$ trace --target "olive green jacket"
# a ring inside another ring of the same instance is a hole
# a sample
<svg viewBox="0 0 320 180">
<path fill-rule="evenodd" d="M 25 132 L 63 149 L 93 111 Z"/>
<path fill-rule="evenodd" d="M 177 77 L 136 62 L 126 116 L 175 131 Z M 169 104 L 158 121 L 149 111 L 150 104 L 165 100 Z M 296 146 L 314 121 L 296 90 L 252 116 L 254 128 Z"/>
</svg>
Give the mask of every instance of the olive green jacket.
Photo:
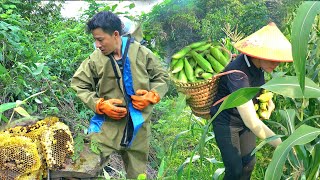
<svg viewBox="0 0 320 180">
<path fill-rule="evenodd" d="M 120 99 L 123 101 L 123 105 L 126 105 L 124 100 L 122 75 L 118 66 L 115 62 L 118 73 L 120 76 L 120 83 L 121 91 L 118 85 L 116 79 L 109 57 L 102 54 L 100 50 L 96 49 L 85 61 L 83 61 L 71 80 L 71 87 L 77 92 L 77 96 L 91 109 L 95 112 L 96 110 L 96 103 L 100 97 L 106 100 L 114 98 Z M 159 94 L 161 98 L 164 96 L 168 89 L 167 80 L 168 82 L 168 74 L 162 67 L 161 63 L 155 55 L 148 49 L 137 42 L 130 43 L 128 54 L 130 61 L 133 84 L 134 91 L 139 90 L 137 89 L 154 90 Z M 150 105 L 141 112 L 145 120 L 149 120 L 152 109 L 152 105 Z"/>
</svg>

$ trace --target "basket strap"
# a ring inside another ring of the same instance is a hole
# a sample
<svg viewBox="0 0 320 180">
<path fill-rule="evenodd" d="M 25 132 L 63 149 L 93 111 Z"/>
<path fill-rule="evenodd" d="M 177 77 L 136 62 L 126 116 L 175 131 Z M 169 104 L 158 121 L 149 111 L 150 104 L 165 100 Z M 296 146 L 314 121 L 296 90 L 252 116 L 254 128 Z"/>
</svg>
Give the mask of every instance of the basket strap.
<svg viewBox="0 0 320 180">
<path fill-rule="evenodd" d="M 237 72 L 237 73 L 241 73 L 245 75 L 247 75 L 245 73 L 239 70 L 230 70 L 222 73 L 220 73 L 213 77 L 218 77 L 229 74 Z"/>
<path fill-rule="evenodd" d="M 229 95 L 228 95 L 224 97 L 215 102 L 212 106 L 214 106 L 220 103 L 226 99 Z"/>
<path fill-rule="evenodd" d="M 235 73 L 241 73 L 245 75 L 247 75 L 245 73 L 239 70 L 231 70 L 224 72 L 217 75 L 214 77 L 220 77 L 228 74 Z M 229 95 L 228 95 L 224 97 L 215 102 L 212 106 L 214 106 L 220 103 L 226 99 Z"/>
</svg>

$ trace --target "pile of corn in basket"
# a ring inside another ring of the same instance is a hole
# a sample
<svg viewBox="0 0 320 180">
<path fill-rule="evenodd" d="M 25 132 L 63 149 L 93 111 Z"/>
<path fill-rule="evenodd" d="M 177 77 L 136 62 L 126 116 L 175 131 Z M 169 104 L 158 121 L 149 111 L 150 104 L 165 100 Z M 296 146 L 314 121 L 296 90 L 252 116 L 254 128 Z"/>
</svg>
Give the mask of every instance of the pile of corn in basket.
<svg viewBox="0 0 320 180">
<path fill-rule="evenodd" d="M 213 43 L 205 41 L 199 41 L 191 44 L 185 47 L 173 55 L 170 65 L 170 72 L 171 78 L 175 84 L 178 91 L 186 95 L 187 97 L 187 103 L 190 107 L 194 115 L 207 119 L 210 119 L 210 107 L 212 106 L 215 94 L 216 94 L 218 81 L 222 73 L 221 73 L 230 61 L 232 57 L 231 52 L 221 46 L 214 46 Z"/>
</svg>

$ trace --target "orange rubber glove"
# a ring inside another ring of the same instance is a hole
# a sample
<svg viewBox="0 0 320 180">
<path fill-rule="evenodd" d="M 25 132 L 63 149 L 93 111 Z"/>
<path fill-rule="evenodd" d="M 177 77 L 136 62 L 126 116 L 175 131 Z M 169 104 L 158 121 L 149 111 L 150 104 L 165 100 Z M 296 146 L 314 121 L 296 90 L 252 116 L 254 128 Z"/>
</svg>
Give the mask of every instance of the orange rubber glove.
<svg viewBox="0 0 320 180">
<path fill-rule="evenodd" d="M 154 91 L 149 91 L 140 89 L 136 91 L 136 95 L 133 95 L 131 96 L 133 105 L 135 109 L 142 110 L 147 107 L 150 103 L 155 104 L 159 102 L 160 101 L 160 97 L 159 94 Z"/>
<path fill-rule="evenodd" d="M 117 104 L 120 105 L 122 104 L 122 100 L 118 99 L 113 99 L 105 100 L 102 98 L 101 97 L 97 103 L 96 108 L 96 112 L 99 114 L 105 114 L 111 118 L 116 120 L 120 120 L 121 118 L 125 117 L 127 113 L 127 109 L 123 107 L 118 107 L 116 106 Z"/>
</svg>

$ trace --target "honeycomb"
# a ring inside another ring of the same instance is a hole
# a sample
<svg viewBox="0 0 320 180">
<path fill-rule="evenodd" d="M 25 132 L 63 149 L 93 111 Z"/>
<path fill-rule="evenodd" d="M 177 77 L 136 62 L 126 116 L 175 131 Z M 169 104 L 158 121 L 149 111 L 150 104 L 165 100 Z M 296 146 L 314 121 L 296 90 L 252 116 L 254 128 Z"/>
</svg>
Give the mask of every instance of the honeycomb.
<svg viewBox="0 0 320 180">
<path fill-rule="evenodd" d="M 0 138 L 0 179 L 19 179 L 18 177 L 23 174 L 30 173 L 39 169 L 41 165 L 41 161 L 37 149 L 36 144 L 29 138 L 21 136 L 13 136 L 8 133 L 1 133 Z"/>
<path fill-rule="evenodd" d="M 62 168 L 67 157 L 73 154 L 73 139 L 70 131 L 67 125 L 59 121 L 59 119 L 55 117 L 48 117 L 32 125 L 24 126 L 19 126 L 5 130 L 4 132 L 0 132 L 0 180 L 4 179 L 8 180 L 15 179 L 40 179 L 47 176 L 47 169 L 57 169 Z"/>
<path fill-rule="evenodd" d="M 60 121 L 59 120 L 57 117 L 48 117 L 43 120 L 39 121 L 36 123 L 32 125 L 26 126 L 18 126 L 7 130 L 5 131 L 15 136 L 15 135 L 28 137 L 32 139 L 33 141 L 40 140 L 40 138 L 42 135 L 44 130 L 56 123 Z"/>
<path fill-rule="evenodd" d="M 65 161 L 66 157 L 72 155 L 74 151 L 73 150 L 73 139 L 71 135 L 71 133 L 68 127 L 64 124 L 60 122 L 57 122 L 47 130 L 45 130 L 42 136 L 41 141 L 42 146 L 44 151 L 44 154 L 48 168 L 51 169 L 55 169 L 62 168 Z"/>
</svg>

